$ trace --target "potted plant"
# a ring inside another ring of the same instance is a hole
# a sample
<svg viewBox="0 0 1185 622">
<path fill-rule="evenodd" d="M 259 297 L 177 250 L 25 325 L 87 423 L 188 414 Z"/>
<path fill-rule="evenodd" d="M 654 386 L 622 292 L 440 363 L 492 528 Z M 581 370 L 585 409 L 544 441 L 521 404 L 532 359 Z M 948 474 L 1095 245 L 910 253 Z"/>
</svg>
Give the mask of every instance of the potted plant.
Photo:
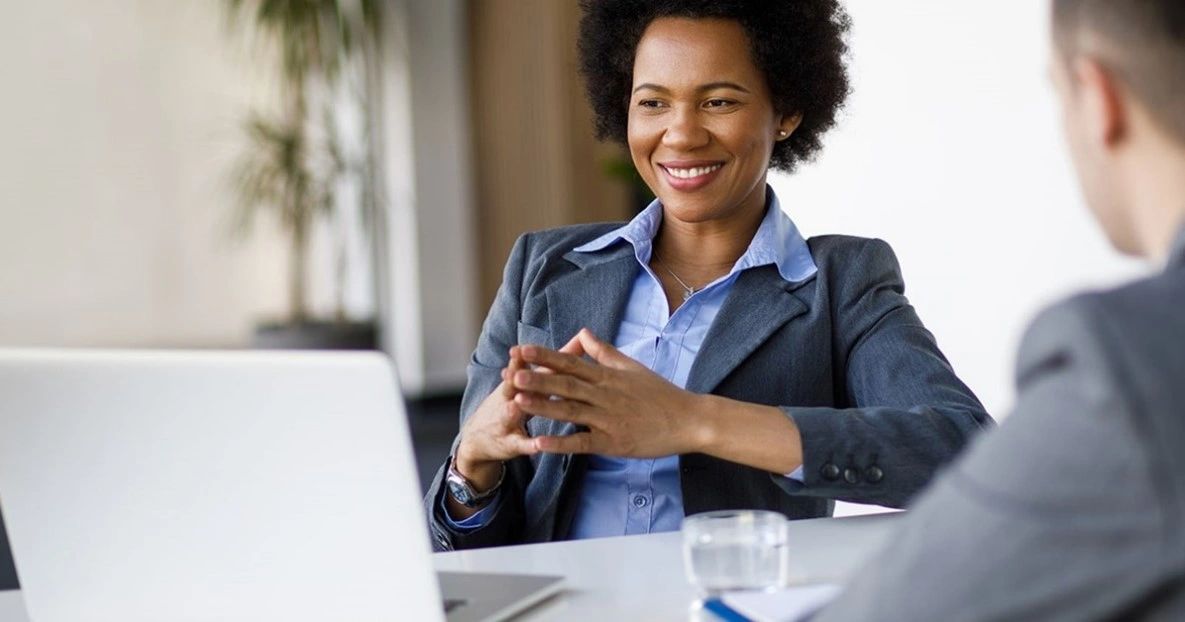
<svg viewBox="0 0 1185 622">
<path fill-rule="evenodd" d="M 318 222 L 331 222 L 340 215 L 343 200 L 359 200 L 365 227 L 372 225 L 379 211 L 375 132 L 372 127 L 378 42 L 381 25 L 381 0 L 224 0 L 232 25 L 251 28 L 278 67 L 281 106 L 275 111 L 251 111 L 244 122 L 245 150 L 231 174 L 236 200 L 235 231 L 246 236 L 260 216 L 269 214 L 285 233 L 290 247 L 288 277 L 288 313 L 285 319 L 257 325 L 253 343 L 258 347 L 329 349 L 368 349 L 378 345 L 374 321 L 350 321 L 345 311 L 343 283 L 346 269 L 346 240 L 338 226 L 335 236 L 336 309 L 332 318 L 313 318 L 308 305 L 309 262 L 312 233 Z M 344 148 L 341 124 L 342 106 L 354 106 L 363 120 L 363 128 L 350 136 L 352 149 Z M 356 192 L 342 193 L 343 184 L 354 186 Z"/>
</svg>

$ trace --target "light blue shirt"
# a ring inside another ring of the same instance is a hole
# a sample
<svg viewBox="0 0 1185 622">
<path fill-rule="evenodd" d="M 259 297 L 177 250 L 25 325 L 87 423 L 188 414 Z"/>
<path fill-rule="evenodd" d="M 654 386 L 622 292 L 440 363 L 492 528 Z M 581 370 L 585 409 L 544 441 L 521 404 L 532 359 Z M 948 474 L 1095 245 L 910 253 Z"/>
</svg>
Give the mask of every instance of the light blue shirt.
<svg viewBox="0 0 1185 622">
<path fill-rule="evenodd" d="M 640 268 L 633 282 L 615 342 L 616 348 L 683 389 L 700 348 L 738 275 L 747 269 L 774 264 L 783 278 L 792 282 L 803 281 L 818 271 L 806 243 L 789 217 L 782 210 L 773 189 L 767 189 L 769 200 L 767 211 L 749 247 L 728 273 L 695 293 L 671 315 L 660 281 L 649 266 L 653 243 L 662 219 L 662 205 L 656 200 L 626 225 L 577 248 L 574 252 L 597 252 L 622 241 L 632 244 Z M 630 459 L 591 455 L 588 464 L 569 537 L 575 539 L 671 531 L 679 529 L 684 514 L 677 455 L 653 459 Z M 443 513 L 453 529 L 470 530 L 483 526 L 501 499 L 463 521 L 454 522 Z M 801 468 L 788 476 L 801 481 Z"/>
</svg>

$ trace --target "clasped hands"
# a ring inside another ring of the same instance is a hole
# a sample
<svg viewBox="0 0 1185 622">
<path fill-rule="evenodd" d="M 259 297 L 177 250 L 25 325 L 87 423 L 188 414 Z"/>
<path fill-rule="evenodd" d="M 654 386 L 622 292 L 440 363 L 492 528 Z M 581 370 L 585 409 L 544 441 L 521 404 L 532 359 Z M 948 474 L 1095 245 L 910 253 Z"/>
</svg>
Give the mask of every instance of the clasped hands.
<svg viewBox="0 0 1185 622">
<path fill-rule="evenodd" d="M 456 458 L 458 470 L 477 485 L 495 482 L 503 461 L 519 456 L 540 453 L 577 453 L 639 458 L 651 458 L 697 451 L 706 441 L 702 427 L 696 424 L 703 402 L 699 396 L 676 386 L 592 334 L 584 328 L 558 351 L 532 345 L 513 347 L 500 384 L 464 424 Z M 587 430 L 564 436 L 529 437 L 525 422 L 530 415 L 585 426 Z"/>
</svg>

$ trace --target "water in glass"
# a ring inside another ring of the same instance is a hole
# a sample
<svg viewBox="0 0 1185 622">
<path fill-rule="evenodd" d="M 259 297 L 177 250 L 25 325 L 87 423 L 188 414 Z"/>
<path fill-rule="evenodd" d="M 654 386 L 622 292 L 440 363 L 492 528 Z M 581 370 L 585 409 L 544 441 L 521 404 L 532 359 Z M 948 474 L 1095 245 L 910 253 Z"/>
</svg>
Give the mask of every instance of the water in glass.
<svg viewBox="0 0 1185 622">
<path fill-rule="evenodd" d="M 778 589 L 786 585 L 788 577 L 787 525 L 784 517 L 776 512 L 740 511 L 736 512 L 713 512 L 688 517 L 683 524 L 685 564 L 689 580 L 704 596 L 714 596 L 726 591 Z"/>
</svg>

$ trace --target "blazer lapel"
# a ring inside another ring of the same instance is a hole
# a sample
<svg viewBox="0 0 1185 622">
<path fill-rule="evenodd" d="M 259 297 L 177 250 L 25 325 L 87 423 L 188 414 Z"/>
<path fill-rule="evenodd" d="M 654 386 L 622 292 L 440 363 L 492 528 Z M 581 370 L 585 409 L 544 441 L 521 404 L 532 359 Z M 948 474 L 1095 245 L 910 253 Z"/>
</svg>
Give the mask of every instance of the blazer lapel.
<svg viewBox="0 0 1185 622">
<path fill-rule="evenodd" d="M 708 393 L 775 332 L 792 319 L 807 312 L 809 307 L 792 292 L 813 280 L 814 276 L 800 282 L 791 283 L 782 279 L 775 267 L 766 266 L 745 271 L 739 276 L 708 333 L 690 372 L 686 389 L 698 393 Z"/>
<path fill-rule="evenodd" d="M 582 328 L 587 328 L 602 340 L 613 343 L 624 313 L 624 309 L 639 267 L 631 245 L 623 241 L 607 249 L 591 253 L 569 252 L 563 257 L 579 269 L 551 283 L 546 290 L 550 327 L 554 348 L 561 347 Z"/>
</svg>

